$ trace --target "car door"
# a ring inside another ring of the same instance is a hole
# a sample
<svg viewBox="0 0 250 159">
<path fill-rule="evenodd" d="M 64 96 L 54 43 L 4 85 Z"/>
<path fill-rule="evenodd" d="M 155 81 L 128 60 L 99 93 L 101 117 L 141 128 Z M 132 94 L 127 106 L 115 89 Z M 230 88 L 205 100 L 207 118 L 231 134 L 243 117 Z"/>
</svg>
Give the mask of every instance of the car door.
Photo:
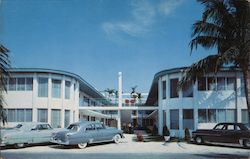
<svg viewBox="0 0 250 159">
<path fill-rule="evenodd" d="M 51 135 L 52 131 L 51 132 L 52 128 L 47 124 L 39 124 L 35 127 L 37 128 L 32 129 L 31 132 L 32 139 L 33 143 L 40 143 L 49 142 L 50 140 Z"/>
<path fill-rule="evenodd" d="M 96 129 L 94 124 L 91 124 L 87 125 L 85 130 L 84 135 L 88 140 L 87 142 L 92 143 L 98 142 L 100 141 L 97 130 Z"/>
<path fill-rule="evenodd" d="M 226 128 L 226 125 L 224 124 L 219 124 L 217 125 L 211 130 L 209 134 L 208 133 L 206 137 L 208 138 L 205 140 L 212 142 L 221 142 L 223 137 L 224 132 Z"/>
<path fill-rule="evenodd" d="M 106 129 L 106 128 L 103 124 L 99 123 L 97 125 L 96 123 L 96 128 L 98 132 L 99 137 L 99 141 L 108 141 L 112 139 L 112 138 L 108 129 Z"/>
<path fill-rule="evenodd" d="M 228 124 L 227 126 L 227 130 L 224 135 L 225 135 L 224 140 L 223 142 L 228 143 L 239 143 L 239 140 L 241 135 L 241 131 L 242 131 L 240 127 L 236 124 Z"/>
</svg>

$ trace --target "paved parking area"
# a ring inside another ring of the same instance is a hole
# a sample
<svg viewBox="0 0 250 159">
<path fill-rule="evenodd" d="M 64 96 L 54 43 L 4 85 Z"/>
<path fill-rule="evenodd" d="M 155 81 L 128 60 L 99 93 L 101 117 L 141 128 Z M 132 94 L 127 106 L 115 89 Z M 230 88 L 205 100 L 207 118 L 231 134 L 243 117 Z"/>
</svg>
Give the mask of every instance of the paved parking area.
<svg viewBox="0 0 250 159">
<path fill-rule="evenodd" d="M 126 138 L 122 140 L 120 144 L 110 143 L 101 144 L 97 144 L 91 145 L 84 149 L 79 149 L 75 147 L 64 147 L 59 145 L 37 146 L 32 146 L 20 149 L 9 149 L 1 150 L 1 157 L 6 158 L 22 158 L 22 154 L 24 158 L 42 158 L 41 154 L 58 154 L 62 158 L 70 154 L 73 159 L 75 155 L 86 155 L 90 158 L 94 156 L 100 156 L 96 158 L 101 158 L 105 156 L 105 154 L 111 157 L 111 158 L 115 156 L 119 158 L 121 157 L 125 158 L 132 154 L 146 157 L 151 155 L 155 156 L 156 154 L 161 155 L 158 158 L 162 155 L 163 158 L 167 158 L 167 156 L 176 156 L 183 154 L 183 157 L 188 156 L 193 156 L 199 158 L 243 158 L 247 159 L 250 158 L 250 149 L 246 149 L 234 147 L 229 147 L 202 145 L 190 144 L 183 142 L 172 142 L 168 143 L 160 142 L 132 142 L 132 135 L 126 135 L 125 134 Z M 55 156 L 52 158 L 56 158 L 59 156 Z M 128 157 L 133 159 L 133 156 Z M 137 156 L 136 158 L 141 158 Z"/>
</svg>

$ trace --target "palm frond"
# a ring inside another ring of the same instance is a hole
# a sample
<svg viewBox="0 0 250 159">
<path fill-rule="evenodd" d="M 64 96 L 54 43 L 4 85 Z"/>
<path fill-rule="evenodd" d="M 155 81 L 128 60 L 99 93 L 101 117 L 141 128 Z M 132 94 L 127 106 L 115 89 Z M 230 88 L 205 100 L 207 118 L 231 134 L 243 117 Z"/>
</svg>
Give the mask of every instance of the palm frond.
<svg viewBox="0 0 250 159">
<path fill-rule="evenodd" d="M 211 55 L 204 58 L 202 59 L 197 62 L 194 63 L 188 68 L 184 71 L 184 75 L 181 79 L 179 83 L 179 88 L 181 88 L 187 83 L 191 81 L 193 81 L 195 82 L 198 77 L 201 77 L 208 73 L 213 72 L 215 72 L 216 73 L 223 63 L 220 60 L 220 56 L 216 55 Z"/>
</svg>

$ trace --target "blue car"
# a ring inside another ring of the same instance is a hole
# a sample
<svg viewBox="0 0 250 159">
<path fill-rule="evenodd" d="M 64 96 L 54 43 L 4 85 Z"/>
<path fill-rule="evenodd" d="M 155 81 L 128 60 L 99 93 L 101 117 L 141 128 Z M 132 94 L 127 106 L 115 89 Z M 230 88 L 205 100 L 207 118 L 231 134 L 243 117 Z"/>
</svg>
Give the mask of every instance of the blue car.
<svg viewBox="0 0 250 159">
<path fill-rule="evenodd" d="M 76 145 L 81 149 L 85 148 L 88 144 L 94 143 L 107 142 L 112 141 L 116 143 L 119 143 L 121 138 L 124 138 L 122 129 L 121 131 L 115 128 L 105 126 L 105 125 L 99 122 L 91 121 L 83 121 L 79 122 L 73 123 L 68 126 L 66 130 L 57 132 L 52 135 L 51 140 L 52 143 L 56 143 L 62 145 Z"/>
</svg>

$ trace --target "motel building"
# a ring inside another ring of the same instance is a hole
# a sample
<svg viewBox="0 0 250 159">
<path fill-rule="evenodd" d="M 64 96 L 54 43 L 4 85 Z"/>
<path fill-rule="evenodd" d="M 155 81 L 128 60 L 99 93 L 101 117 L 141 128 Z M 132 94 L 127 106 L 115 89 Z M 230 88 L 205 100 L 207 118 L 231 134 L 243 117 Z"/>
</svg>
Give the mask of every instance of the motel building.
<svg viewBox="0 0 250 159">
<path fill-rule="evenodd" d="M 78 108 L 98 105 L 99 106 L 107 105 L 108 101 L 101 93 L 79 76 L 70 72 L 48 69 L 22 68 L 10 69 L 11 74 L 11 78 L 7 79 L 7 92 L 4 96 L 5 108 L 7 115 L 7 119 L 8 121 L 7 126 L 13 126 L 20 122 L 49 122 L 53 128 L 66 127 L 71 123 L 81 120 L 101 121 L 108 125 L 109 125 L 112 120 L 110 115 L 102 113 L 102 111 L 85 110 L 81 110 Z"/>
<path fill-rule="evenodd" d="M 50 123 L 52 127 L 65 127 L 74 122 L 81 120 L 96 121 L 100 121 L 107 125 L 119 128 L 120 129 L 129 124 L 133 124 L 133 128 L 140 127 L 153 130 L 153 126 L 157 126 L 159 134 L 162 134 L 163 125 L 166 125 L 170 130 L 171 136 L 180 137 L 184 137 L 184 129 L 187 128 L 191 131 L 201 128 L 207 129 L 212 127 L 219 122 L 248 122 L 248 117 L 246 101 L 244 93 L 244 85 L 242 73 L 238 70 L 223 69 L 215 75 L 207 73 L 204 77 L 197 79 L 195 83 L 189 83 L 181 90 L 177 89 L 178 82 L 184 74 L 185 67 L 170 69 L 161 71 L 155 74 L 149 93 L 145 93 L 142 101 L 131 98 L 130 94 L 122 93 L 122 73 L 118 72 L 118 96 L 113 99 L 108 98 L 76 74 L 59 70 L 31 68 L 20 68 L 10 69 L 11 77 L 7 79 L 7 86 L 8 92 L 4 94 L 5 106 L 8 121 L 7 126 L 13 126 L 21 122 L 46 122 Z"/>
<path fill-rule="evenodd" d="M 146 103 L 146 105 L 158 105 L 158 113 L 154 113 L 158 116 L 158 128 L 159 134 L 162 134 L 162 129 L 165 124 L 170 130 L 171 136 L 178 136 L 176 137 L 184 136 L 184 129 L 187 128 L 191 131 L 195 130 L 199 128 L 206 129 L 211 128 L 220 122 L 239 122 L 248 123 L 248 117 L 246 99 L 244 93 L 244 85 L 242 73 L 238 70 L 234 71 L 226 68 L 216 74 L 207 74 L 203 77 L 196 80 L 194 84 L 190 83 L 184 86 L 182 90 L 177 89 L 178 82 L 183 75 L 185 68 L 176 68 L 172 69 L 164 70 L 155 74 L 150 90 Z"/>
</svg>

